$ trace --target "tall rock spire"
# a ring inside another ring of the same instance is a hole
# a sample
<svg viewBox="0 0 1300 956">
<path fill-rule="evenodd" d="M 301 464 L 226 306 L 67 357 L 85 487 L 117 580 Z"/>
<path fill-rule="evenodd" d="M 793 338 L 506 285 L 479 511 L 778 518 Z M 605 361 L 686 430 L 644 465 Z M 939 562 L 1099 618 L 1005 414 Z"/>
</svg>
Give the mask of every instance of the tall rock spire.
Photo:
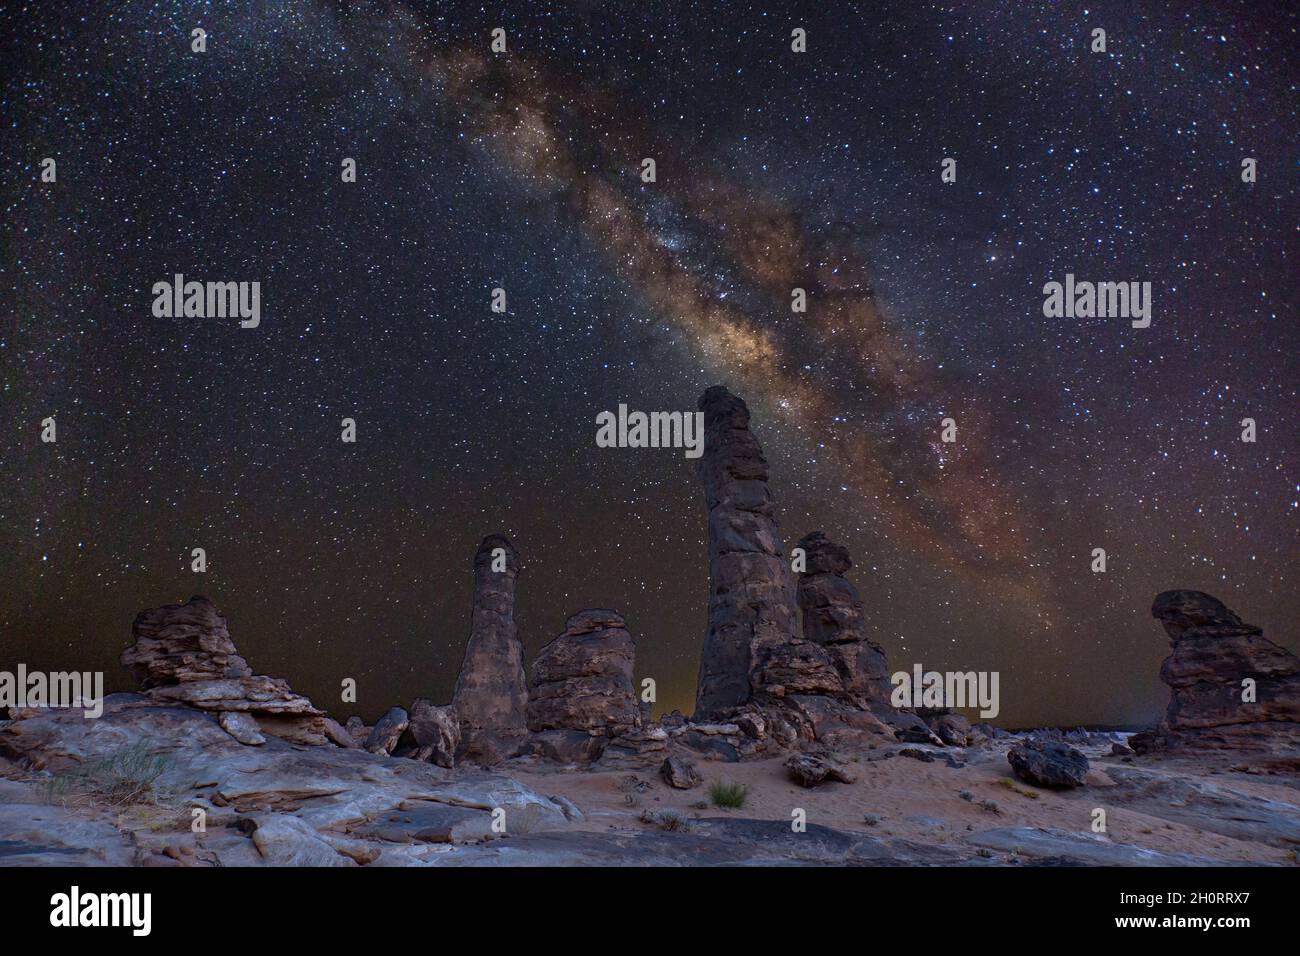
<svg viewBox="0 0 1300 956">
<path fill-rule="evenodd" d="M 518 556 L 508 539 L 501 535 L 489 535 L 481 542 L 474 559 L 475 586 L 470 637 L 452 701 L 460 723 L 460 743 L 457 757 L 491 765 L 519 753 L 527 740 L 526 711 L 528 697 L 523 651 L 514 620 L 515 588 L 520 568 Z"/>
<path fill-rule="evenodd" d="M 696 704 L 697 715 L 704 716 L 746 703 L 752 694 L 751 674 L 761 661 L 763 648 L 790 641 L 795 631 L 795 591 L 793 575 L 781 554 L 778 523 L 768 484 L 768 466 L 758 442 L 749 429 L 750 414 L 745 402 L 720 385 L 706 389 L 697 406 L 705 415 L 705 448 L 696 469 L 703 482 L 709 515 L 708 534 L 710 566 L 709 624 L 701 659 Z"/>
</svg>

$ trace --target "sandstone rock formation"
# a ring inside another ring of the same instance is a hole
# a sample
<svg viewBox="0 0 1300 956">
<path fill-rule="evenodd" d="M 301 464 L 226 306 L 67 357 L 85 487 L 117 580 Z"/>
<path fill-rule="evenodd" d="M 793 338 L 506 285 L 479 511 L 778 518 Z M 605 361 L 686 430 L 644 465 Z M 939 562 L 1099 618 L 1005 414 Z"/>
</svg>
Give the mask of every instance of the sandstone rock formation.
<svg viewBox="0 0 1300 956">
<path fill-rule="evenodd" d="M 817 530 L 804 536 L 796 545 L 804 551 L 805 565 L 798 577 L 797 597 L 802 615 L 803 645 L 798 639 L 769 651 L 769 659 L 779 661 L 788 668 L 792 662 L 801 662 L 809 672 L 817 661 L 817 674 L 806 679 L 804 688 L 781 687 L 780 674 L 769 664 L 763 678 L 776 685 L 764 688 L 777 697 L 791 693 L 820 696 L 826 699 L 795 698 L 806 726 L 809 720 L 817 740 L 829 733 L 823 727 L 838 721 L 859 732 L 890 734 L 903 741 L 941 743 L 941 739 L 916 712 L 894 707 L 887 658 L 882 648 L 870 637 L 868 619 L 857 589 L 844 575 L 853 565 L 848 550 Z"/>
<path fill-rule="evenodd" d="M 602 769 L 622 766 L 630 768 L 652 765 L 655 760 L 660 760 L 668 749 L 669 733 L 661 726 L 643 726 L 642 729 L 628 732 L 612 739 L 600 755 Z M 600 742 L 602 738 L 588 738 Z"/>
<path fill-rule="evenodd" d="M 226 620 L 206 597 L 194 596 L 184 605 L 169 605 L 140 611 L 131 628 L 136 642 L 122 653 L 120 661 L 145 689 L 184 683 L 226 679 L 234 680 L 251 677 L 253 673 L 246 660 L 240 656 L 230 636 Z"/>
<path fill-rule="evenodd" d="M 564 830 L 572 811 L 507 777 L 475 770 L 453 773 L 430 764 L 396 760 L 357 749 L 294 746 L 269 734 L 259 746 L 245 746 L 218 725 L 215 715 L 184 705 L 161 702 L 146 694 L 106 694 L 102 718 L 86 720 L 78 708 L 26 708 L 17 720 L 0 723 L 0 756 L 20 762 L 22 782 L 0 776 L 0 865 L 223 865 L 436 865 L 504 838 L 493 829 L 494 809 L 503 807 L 510 821 L 525 821 L 533 832 Z M 121 815 L 133 808 L 96 791 L 79 792 L 76 800 L 50 802 L 48 780 L 68 774 L 79 781 L 81 769 L 121 760 L 124 753 L 156 757 L 160 773 L 146 802 L 150 826 L 123 828 Z M 189 807 L 206 811 L 206 831 L 192 832 Z M 13 775 L 18 765 L 1 763 Z"/>
<path fill-rule="evenodd" d="M 365 750 L 374 754 L 391 754 L 401 736 L 408 728 L 410 721 L 409 715 L 402 707 L 393 706 L 375 724 L 363 745 Z"/>
<path fill-rule="evenodd" d="M 722 386 L 713 386 L 698 401 L 705 418 L 705 450 L 697 466 L 708 507 L 708 630 L 699 665 L 699 682 L 695 696 L 695 721 L 736 722 L 746 740 L 730 737 L 722 743 L 741 756 L 767 747 L 768 741 L 784 749 L 816 742 L 833 747 L 876 737 L 906 736 L 932 744 L 941 742 L 915 713 L 891 707 L 888 667 L 883 650 L 870 639 L 861 598 L 843 574 L 853 564 L 847 551 L 816 531 L 799 542 L 808 557 L 796 590 L 793 571 L 782 556 L 775 506 L 767 486 L 767 460 L 749 428 L 749 407 Z M 795 601 L 803 612 L 803 636 L 796 635 Z M 719 750 L 719 741 L 707 740 L 708 749 Z"/>
<path fill-rule="evenodd" d="M 265 736 L 261 734 L 258 726 L 255 720 L 247 714 L 232 711 L 222 713 L 219 718 L 219 723 L 222 728 L 240 743 L 252 746 L 259 746 L 266 742 Z"/>
<path fill-rule="evenodd" d="M 856 776 L 839 763 L 823 755 L 807 753 L 792 754 L 784 766 L 791 780 L 805 788 L 812 788 L 828 780 L 836 781 L 848 784 L 855 782 Z"/>
<path fill-rule="evenodd" d="M 1016 774 L 1025 781 L 1042 787 L 1067 788 L 1081 786 L 1084 782 L 1090 766 L 1086 755 L 1061 742 L 1029 739 L 1011 749 L 1008 753 L 1008 761 Z"/>
<path fill-rule="evenodd" d="M 704 483 L 708 515 L 710 590 L 709 623 L 701 658 L 696 704 L 697 716 L 704 717 L 748 702 L 752 693 L 751 677 L 768 648 L 787 643 L 795 632 L 793 575 L 782 555 L 775 509 L 767 484 L 768 466 L 758 442 L 749 429 L 749 410 L 744 402 L 720 385 L 707 389 L 698 403 L 705 422 L 704 450 L 696 468 Z"/>
<path fill-rule="evenodd" d="M 1172 650 L 1161 666 L 1161 678 L 1172 690 L 1165 718 L 1155 731 L 1136 735 L 1129 742 L 1138 753 L 1163 748 L 1245 749 L 1273 753 L 1294 753 L 1300 750 L 1300 658 L 1263 637 L 1261 629 L 1243 622 L 1235 613 L 1209 594 L 1190 590 L 1171 590 L 1157 595 L 1151 614 L 1164 625 Z"/>
<path fill-rule="evenodd" d="M 803 636 L 823 649 L 840 678 L 843 692 L 862 701 L 888 706 L 891 690 L 885 653 L 868 635 L 866 614 L 857 590 L 843 575 L 853 564 L 846 548 L 831 541 L 821 531 L 805 535 L 797 544 L 806 555 L 806 570 L 799 574 L 797 597 L 802 616 Z"/>
<path fill-rule="evenodd" d="M 971 745 L 975 734 L 968 720 L 960 714 L 949 712 L 943 712 L 929 719 L 928 723 L 931 730 L 944 744 L 949 746 L 966 747 Z"/>
<path fill-rule="evenodd" d="M 681 758 L 669 756 L 660 767 L 660 775 L 673 789 L 691 789 L 699 785 L 701 781 L 701 777 L 695 765 L 689 761 Z"/>
<path fill-rule="evenodd" d="M 611 610 L 594 609 L 582 611 L 568 618 L 565 631 L 542 648 L 534 664 L 534 673 L 527 706 L 527 723 L 531 731 L 563 730 L 582 731 L 594 736 L 613 737 L 640 727 L 640 712 L 633 686 L 635 646 L 621 615 Z"/>
<path fill-rule="evenodd" d="M 704 484 L 709 516 L 710 595 L 709 626 L 701 658 L 695 720 L 735 723 L 743 736 L 703 741 L 714 755 L 729 759 L 764 750 L 770 744 L 787 749 L 815 742 L 832 747 L 910 731 L 938 743 L 917 715 L 891 707 L 886 656 L 869 637 L 862 602 L 843 574 L 852 565 L 846 550 L 815 532 L 801 542 L 809 558 L 796 590 L 793 571 L 782 556 L 775 507 L 767 484 L 768 465 L 750 429 L 746 403 L 719 385 L 706 390 L 698 405 L 705 415 L 705 447 L 697 468 Z M 804 634 L 796 634 L 795 603 L 803 610 Z"/>
<path fill-rule="evenodd" d="M 491 534 L 482 540 L 474 559 L 474 591 L 471 632 L 452 702 L 460 724 L 460 741 L 457 757 L 490 766 L 521 752 L 527 738 L 526 707 L 528 699 L 523 650 L 514 621 L 515 588 L 520 567 L 516 551 L 505 536 Z"/>
<path fill-rule="evenodd" d="M 370 728 L 366 726 L 363 720 L 360 716 L 354 715 L 348 718 L 344 726 L 346 731 L 358 746 L 363 745 L 369 734 Z"/>
<path fill-rule="evenodd" d="M 236 739 L 255 745 L 259 731 L 301 743 L 324 745 L 329 743 L 325 725 L 326 715 L 306 698 L 293 692 L 285 680 L 256 674 L 237 652 L 225 619 L 208 599 L 197 595 L 184 604 L 164 606 L 140 612 L 133 625 L 134 643 L 121 654 L 121 661 L 144 686 L 146 695 L 156 700 L 181 703 L 218 714 L 243 714 L 255 721 L 257 730 L 246 720 L 229 716 L 222 723 Z"/>
<path fill-rule="evenodd" d="M 413 702 L 409 715 L 409 722 L 393 751 L 394 755 L 432 763 L 448 769 L 452 768 L 460 740 L 460 730 L 459 719 L 453 706 L 447 705 L 439 706 L 426 699 L 418 698 Z"/>
<path fill-rule="evenodd" d="M 586 766 L 601 758 L 610 742 L 608 738 L 581 730 L 550 729 L 536 733 L 530 738 L 529 749 L 534 754 L 556 763 Z"/>
</svg>

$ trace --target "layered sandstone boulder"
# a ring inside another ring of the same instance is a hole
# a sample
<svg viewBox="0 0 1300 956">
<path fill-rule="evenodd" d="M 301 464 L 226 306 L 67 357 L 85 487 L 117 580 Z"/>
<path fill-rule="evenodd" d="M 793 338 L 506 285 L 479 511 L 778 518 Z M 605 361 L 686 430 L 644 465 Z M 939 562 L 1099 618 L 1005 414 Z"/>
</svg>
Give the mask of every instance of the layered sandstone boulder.
<svg viewBox="0 0 1300 956">
<path fill-rule="evenodd" d="M 534 664 L 534 672 L 527 708 L 528 728 L 535 732 L 557 729 L 582 731 L 598 736 L 612 737 L 636 729 L 640 724 L 640 712 L 633 686 L 635 646 L 621 615 L 611 610 L 593 609 L 580 612 L 568 618 L 564 632 L 542 648 Z"/>
<path fill-rule="evenodd" d="M 1166 747 L 1177 748 L 1238 749 L 1293 753 L 1300 748 L 1300 658 L 1264 637 L 1260 628 L 1242 622 L 1236 614 L 1215 598 L 1197 590 L 1172 590 L 1157 595 L 1151 614 L 1163 624 L 1172 650 L 1161 666 L 1161 678 L 1172 690 L 1165 718 L 1155 732 L 1135 735 L 1129 743 L 1139 752 Z"/>
<path fill-rule="evenodd" d="M 457 758 L 491 766 L 520 753 L 527 742 L 526 708 L 528 697 L 523 650 L 514 619 L 516 583 L 520 568 L 518 556 L 507 537 L 492 534 L 482 540 L 474 559 L 474 590 L 471 632 L 452 702 L 461 729 Z"/>
<path fill-rule="evenodd" d="M 753 694 L 751 678 L 763 664 L 771 648 L 787 644 L 795 635 L 795 599 L 793 575 L 781 553 L 778 522 L 768 482 L 768 466 L 759 444 L 749 428 L 750 413 L 745 403 L 720 385 L 707 389 L 698 403 L 705 422 L 704 450 L 696 468 L 704 484 L 708 516 L 710 588 L 709 623 L 701 658 L 696 705 L 697 717 L 703 718 L 747 703 Z"/>
<path fill-rule="evenodd" d="M 670 756 L 663 761 L 659 771 L 660 775 L 669 786 L 675 789 L 692 789 L 700 784 L 702 779 L 696 767 L 692 762 L 678 757 Z"/>
<path fill-rule="evenodd" d="M 928 724 L 933 733 L 946 745 L 960 747 L 970 746 L 978 740 L 978 736 L 967 719 L 963 716 L 954 712 L 946 711 L 929 719 Z"/>
<path fill-rule="evenodd" d="M 156 700 L 179 703 L 217 714 L 224 728 L 242 742 L 258 745 L 259 731 L 300 743 L 326 745 L 333 735 L 324 712 L 316 708 L 308 698 L 293 692 L 286 680 L 254 674 L 245 659 L 240 656 L 230 635 L 226 619 L 208 599 L 197 595 L 184 604 L 163 606 L 140 612 L 133 625 L 134 643 L 121 654 L 121 661 L 143 685 L 146 695 Z M 245 717 L 257 723 L 255 729 Z"/>
<path fill-rule="evenodd" d="M 229 632 L 227 622 L 209 599 L 195 595 L 185 604 L 164 606 L 142 611 L 136 616 L 132 629 L 134 643 L 121 654 L 120 661 L 146 690 L 157 687 L 224 679 L 236 680 L 251 677 L 253 673 L 246 660 L 240 656 Z"/>
<path fill-rule="evenodd" d="M 652 765 L 657 761 L 662 761 L 669 748 L 669 733 L 661 726 L 649 724 L 643 720 L 642 729 L 626 732 L 609 740 L 599 751 L 602 768 L 639 768 Z M 604 744 L 603 738 L 588 738 L 598 744 Z"/>
<path fill-rule="evenodd" d="M 788 758 L 784 766 L 790 779 L 804 788 L 813 788 L 826 781 L 835 781 L 852 785 L 857 777 L 842 764 L 823 753 L 798 753 Z"/>
</svg>

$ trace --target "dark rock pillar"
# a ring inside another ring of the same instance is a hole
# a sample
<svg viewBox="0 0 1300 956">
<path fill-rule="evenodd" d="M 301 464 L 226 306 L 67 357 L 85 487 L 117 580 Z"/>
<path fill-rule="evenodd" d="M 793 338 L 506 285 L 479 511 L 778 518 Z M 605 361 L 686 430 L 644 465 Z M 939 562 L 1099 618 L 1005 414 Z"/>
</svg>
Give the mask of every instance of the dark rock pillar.
<svg viewBox="0 0 1300 956">
<path fill-rule="evenodd" d="M 475 586 L 470 637 L 452 701 L 460 726 L 460 741 L 456 759 L 467 759 L 491 765 L 520 753 L 527 739 L 526 719 L 527 691 L 523 651 L 514 620 L 515 588 L 520 568 L 518 557 L 507 537 L 491 534 L 481 542 L 474 559 Z"/>
<path fill-rule="evenodd" d="M 745 703 L 752 695 L 751 675 L 759 665 L 765 648 L 791 641 L 795 628 L 793 575 L 781 553 L 778 523 L 768 484 L 768 466 L 758 442 L 749 429 L 749 411 L 745 402 L 720 385 L 707 389 L 698 404 L 705 417 L 705 444 L 696 470 L 703 481 L 709 516 L 710 599 L 708 629 L 701 658 L 696 705 L 697 716 L 705 717 Z"/>
</svg>

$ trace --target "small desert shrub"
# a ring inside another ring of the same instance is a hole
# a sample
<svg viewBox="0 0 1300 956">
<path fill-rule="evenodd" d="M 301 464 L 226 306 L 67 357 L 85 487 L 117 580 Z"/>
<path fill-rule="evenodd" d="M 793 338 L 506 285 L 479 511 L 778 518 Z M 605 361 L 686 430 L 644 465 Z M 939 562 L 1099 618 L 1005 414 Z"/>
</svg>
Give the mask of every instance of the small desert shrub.
<svg viewBox="0 0 1300 956">
<path fill-rule="evenodd" d="M 47 795 L 50 802 L 93 802 L 116 807 L 159 802 L 158 779 L 174 764 L 171 755 L 153 753 L 145 742 L 139 742 L 115 750 L 75 768 L 60 772 L 49 781 Z"/>
<path fill-rule="evenodd" d="M 677 810 L 669 809 L 655 811 L 647 810 L 641 816 L 642 822 L 654 825 L 660 829 L 671 832 L 682 832 L 690 830 L 690 821 L 686 816 Z"/>
<path fill-rule="evenodd" d="M 969 802 L 974 802 L 974 794 L 968 790 L 962 790 L 958 792 L 958 796 L 963 800 Z"/>
<path fill-rule="evenodd" d="M 876 814 L 870 813 L 865 813 L 864 815 L 863 822 L 868 826 L 875 826 L 879 824 L 880 818 Z"/>
<path fill-rule="evenodd" d="M 739 808 L 743 806 L 749 788 L 742 784 L 731 782 L 715 782 L 709 787 L 708 794 L 710 800 L 714 806 L 724 808 Z"/>
<path fill-rule="evenodd" d="M 1009 778 L 1000 778 L 998 781 L 999 785 L 1030 799 L 1039 799 L 1040 795 L 1039 792 L 1022 788 Z"/>
</svg>

